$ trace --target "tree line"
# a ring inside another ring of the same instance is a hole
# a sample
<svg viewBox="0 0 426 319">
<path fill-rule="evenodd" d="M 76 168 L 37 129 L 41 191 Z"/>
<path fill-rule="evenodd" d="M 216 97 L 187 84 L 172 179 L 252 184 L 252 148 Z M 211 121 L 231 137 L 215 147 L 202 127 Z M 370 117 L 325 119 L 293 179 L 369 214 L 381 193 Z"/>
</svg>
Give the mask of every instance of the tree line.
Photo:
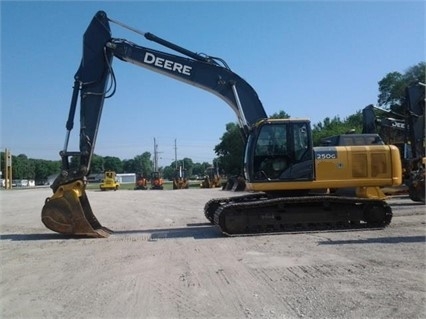
<svg viewBox="0 0 426 319">
<path fill-rule="evenodd" d="M 379 92 L 377 103 L 378 105 L 396 112 L 400 113 L 405 101 L 405 87 L 425 81 L 426 62 L 421 62 L 409 68 L 404 73 L 390 72 L 378 82 Z M 221 171 L 229 175 L 241 175 L 243 151 L 244 144 L 238 123 L 226 123 L 225 131 L 218 144 L 214 148 L 217 157 L 214 161 L 214 165 L 219 167 Z M 105 170 L 113 170 L 119 173 L 136 173 L 149 177 L 152 171 L 153 165 L 150 152 L 144 152 L 143 154 L 137 155 L 132 159 L 121 159 L 117 157 L 93 155 L 91 166 L 91 174 L 102 174 Z M 61 162 L 52 160 L 32 159 L 23 154 L 15 156 L 12 153 L 12 174 L 14 179 L 33 179 L 37 182 L 44 182 L 48 176 L 60 173 Z M 314 146 L 318 146 L 323 138 L 352 131 L 361 134 L 363 122 L 361 109 L 353 114 L 343 119 L 337 116 L 327 117 L 322 121 L 313 125 L 312 130 Z M 211 162 L 195 163 L 189 158 L 184 158 L 158 169 L 165 179 L 173 178 L 176 168 L 182 167 L 186 170 L 187 176 L 203 176 L 206 168 L 212 166 Z M 280 111 L 269 116 L 273 118 L 290 118 L 289 114 L 284 111 Z M 0 151 L 1 169 L 4 170 L 5 153 Z M 78 166 L 78 157 L 71 157 L 71 165 Z"/>
<path fill-rule="evenodd" d="M 94 154 L 92 158 L 90 174 L 101 174 L 107 170 L 112 170 L 118 173 L 136 173 L 148 177 L 150 176 L 153 170 L 153 163 L 150 152 L 144 152 L 143 154 L 137 155 L 132 159 L 127 159 L 121 160 L 120 158 L 112 156 L 102 156 Z M 61 161 L 36 159 L 29 158 L 24 154 L 20 154 L 16 156 L 12 155 L 12 178 L 17 180 L 22 179 L 32 179 L 36 181 L 36 184 L 42 184 L 46 182 L 49 176 L 54 175 L 59 173 L 61 168 Z M 212 166 L 212 164 L 206 162 L 200 163 L 195 163 L 189 158 L 185 158 L 171 162 L 169 166 L 160 167 L 159 170 L 165 179 L 169 179 L 173 178 L 175 171 L 181 167 L 185 170 L 188 177 L 203 176 L 207 167 Z M 78 167 L 79 157 L 71 157 L 70 162 L 70 167 Z M 0 158 L 2 169 L 5 169 L 5 152 L 0 152 Z"/>
</svg>

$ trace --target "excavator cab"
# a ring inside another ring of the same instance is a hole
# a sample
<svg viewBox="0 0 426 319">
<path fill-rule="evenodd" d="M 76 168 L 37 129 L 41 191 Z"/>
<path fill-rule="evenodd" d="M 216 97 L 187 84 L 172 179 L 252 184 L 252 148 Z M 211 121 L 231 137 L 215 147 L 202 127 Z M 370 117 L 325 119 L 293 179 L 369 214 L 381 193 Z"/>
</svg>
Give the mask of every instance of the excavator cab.
<svg viewBox="0 0 426 319">
<path fill-rule="evenodd" d="M 249 134 L 245 150 L 244 171 L 246 180 L 253 183 L 277 181 L 313 180 L 314 176 L 313 151 L 310 124 L 310 120 L 303 120 L 269 119 L 258 122 L 256 126 Z"/>
</svg>

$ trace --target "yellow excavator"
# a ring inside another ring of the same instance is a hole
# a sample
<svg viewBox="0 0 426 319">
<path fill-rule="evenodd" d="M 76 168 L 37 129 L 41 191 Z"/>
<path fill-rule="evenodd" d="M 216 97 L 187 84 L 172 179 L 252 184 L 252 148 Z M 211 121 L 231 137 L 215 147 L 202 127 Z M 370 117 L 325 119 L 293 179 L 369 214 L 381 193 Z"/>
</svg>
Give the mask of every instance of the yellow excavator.
<svg viewBox="0 0 426 319">
<path fill-rule="evenodd" d="M 255 90 L 242 78 L 231 70 L 225 61 L 219 58 L 193 52 L 149 33 L 144 33 L 107 17 L 105 12 L 99 11 L 93 18 L 84 35 L 82 61 L 74 78 L 74 86 L 66 129 L 64 148 L 60 153 L 62 163 L 61 172 L 52 185 L 53 195 L 46 200 L 42 210 L 41 218 L 46 227 L 56 232 L 73 236 L 96 237 L 108 237 L 113 231 L 99 224 L 90 206 L 85 190 L 104 101 L 115 93 L 115 77 L 112 68 L 113 57 L 134 64 L 205 90 L 216 95 L 227 103 L 236 114 L 245 143 L 244 160 L 244 177 L 249 191 L 240 196 L 213 199 L 205 204 L 204 215 L 225 234 L 234 235 L 309 229 L 334 228 L 384 227 L 391 222 L 392 212 L 379 187 L 401 184 L 401 163 L 398 149 L 391 145 L 328 147 L 313 147 L 310 121 L 306 119 L 269 119 Z M 171 54 L 141 46 L 124 39 L 113 38 L 111 34 L 110 21 L 142 35 L 147 39 L 176 52 Z M 68 143 L 79 95 L 80 99 L 80 140 L 79 151 L 68 151 Z M 80 156 L 80 166 L 77 170 L 70 167 L 70 156 Z M 356 194 L 342 195 L 335 190 L 356 187 Z"/>
</svg>

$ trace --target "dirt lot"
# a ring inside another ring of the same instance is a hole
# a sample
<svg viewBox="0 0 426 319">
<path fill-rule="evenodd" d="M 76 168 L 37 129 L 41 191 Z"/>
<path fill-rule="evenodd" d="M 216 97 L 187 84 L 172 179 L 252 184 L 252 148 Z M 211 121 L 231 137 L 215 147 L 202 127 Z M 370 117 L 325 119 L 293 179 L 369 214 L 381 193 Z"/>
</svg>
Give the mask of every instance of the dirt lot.
<svg viewBox="0 0 426 319">
<path fill-rule="evenodd" d="M 1 191 L 0 249 L 1 253 L 0 318 L 426 318 L 426 292 L 425 207 L 403 198 L 389 200 L 395 213 L 391 225 L 384 230 L 321 232 L 228 238 L 223 236 L 204 219 L 203 206 L 210 198 L 236 194 L 216 189 L 195 189 L 171 191 L 125 191 L 109 192 L 89 191 L 88 195 L 96 216 L 103 225 L 115 231 L 108 239 L 70 239 L 46 229 L 40 220 L 40 212 L 45 198 L 51 195 L 51 189 Z"/>
</svg>

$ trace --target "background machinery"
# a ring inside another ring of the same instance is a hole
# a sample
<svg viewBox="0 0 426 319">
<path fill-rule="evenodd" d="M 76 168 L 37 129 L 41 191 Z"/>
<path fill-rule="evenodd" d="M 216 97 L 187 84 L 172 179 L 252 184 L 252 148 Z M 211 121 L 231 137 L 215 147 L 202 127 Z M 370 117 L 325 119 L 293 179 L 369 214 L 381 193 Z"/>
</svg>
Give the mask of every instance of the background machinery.
<svg viewBox="0 0 426 319">
<path fill-rule="evenodd" d="M 326 226 L 339 228 L 364 227 L 383 227 L 390 223 L 392 216 L 391 208 L 374 190 L 381 186 L 397 185 L 401 183 L 401 164 L 398 148 L 388 145 L 313 148 L 310 121 L 306 119 L 269 119 L 255 90 L 243 79 L 232 71 L 222 59 L 192 52 L 149 33 L 142 33 L 119 22 L 108 18 L 105 12 L 100 11 L 94 16 L 83 37 L 83 55 L 81 64 L 74 78 L 75 82 L 67 124 L 66 142 L 60 154 L 62 162 L 61 172 L 52 185 L 53 195 L 45 201 L 42 211 L 42 221 L 49 229 L 63 234 L 93 237 L 107 237 L 112 231 L 99 223 L 92 211 L 86 193 L 86 177 L 89 173 L 104 100 L 114 93 L 115 76 L 112 70 L 112 62 L 114 57 L 176 79 L 213 93 L 225 101 L 236 114 L 245 143 L 244 160 L 244 175 L 248 192 L 240 196 L 214 199 L 205 204 L 204 215 L 225 234 L 232 235 L 265 232 L 278 232 L 296 228 L 301 229 Z M 123 39 L 111 37 L 110 21 L 141 34 L 147 39 L 175 51 L 178 55 L 155 50 L 140 46 Z M 80 98 L 80 151 L 67 151 L 68 143 L 79 94 Z M 327 188 L 356 187 L 358 196 L 342 197 L 327 194 Z M 80 156 L 80 165 L 78 169 L 70 169 L 69 156 Z"/>
<path fill-rule="evenodd" d="M 175 173 L 173 179 L 173 189 L 188 189 L 189 187 L 189 181 L 187 175 L 187 171 L 180 166 L 178 166 L 180 167 L 175 169 Z"/>
<path fill-rule="evenodd" d="M 425 203 L 425 165 L 426 163 L 425 152 L 425 86 L 419 84 L 406 87 L 405 103 L 403 105 L 403 114 L 396 113 L 391 110 L 384 109 L 371 105 L 368 106 L 363 109 L 363 133 L 378 133 L 386 144 L 392 144 L 397 146 L 400 151 L 403 176 L 403 182 L 408 189 L 408 194 L 412 200 Z"/>
<path fill-rule="evenodd" d="M 204 174 L 204 178 L 201 184 L 200 185 L 201 188 L 212 188 L 221 187 L 221 178 L 218 167 L 210 166 L 212 167 L 207 167 Z"/>
<path fill-rule="evenodd" d="M 368 134 L 368 133 L 361 134 L 351 133 L 346 134 L 342 134 L 328 137 L 321 139 L 321 146 L 344 146 L 367 145 L 383 145 L 385 144 L 379 134 L 375 133 Z M 388 144 L 393 144 L 392 142 Z"/>
<path fill-rule="evenodd" d="M 148 186 L 148 181 L 143 174 L 137 174 L 136 179 L 135 185 L 134 189 L 137 190 L 147 190 Z"/>
<path fill-rule="evenodd" d="M 113 190 L 115 191 L 119 188 L 120 184 L 117 179 L 115 171 L 105 171 L 104 176 L 99 186 L 101 191 L 109 190 Z"/>
<path fill-rule="evenodd" d="M 159 172 L 152 172 L 151 174 L 150 185 L 151 183 L 150 189 L 159 190 L 163 190 L 164 186 L 163 185 L 163 180 L 161 177 Z"/>
</svg>

